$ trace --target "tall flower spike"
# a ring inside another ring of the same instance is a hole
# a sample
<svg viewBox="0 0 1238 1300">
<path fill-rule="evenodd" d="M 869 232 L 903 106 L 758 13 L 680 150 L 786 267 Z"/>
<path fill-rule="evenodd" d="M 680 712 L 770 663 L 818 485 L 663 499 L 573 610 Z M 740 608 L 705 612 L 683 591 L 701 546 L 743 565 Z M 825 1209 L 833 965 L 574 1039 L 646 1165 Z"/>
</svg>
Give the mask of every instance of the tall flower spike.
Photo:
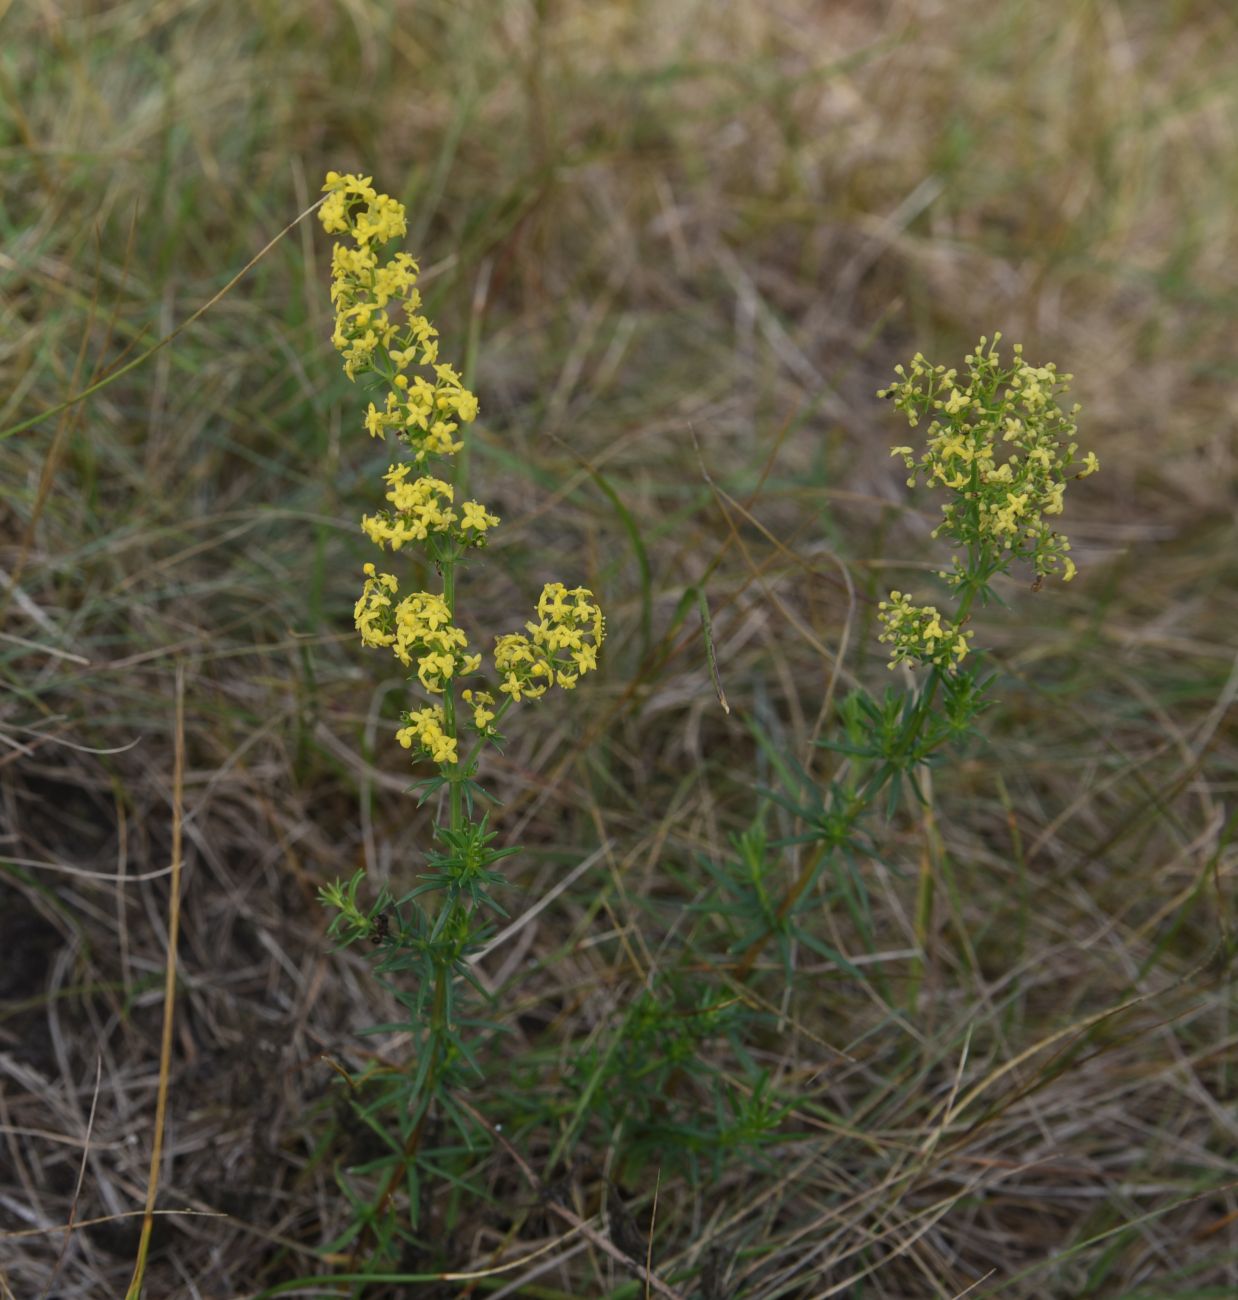
<svg viewBox="0 0 1238 1300">
<path fill-rule="evenodd" d="M 369 564 L 353 617 L 365 645 L 388 650 L 413 673 L 425 692 L 444 701 L 405 713 L 397 738 L 402 746 L 439 764 L 457 765 L 455 682 L 478 671 L 481 663 L 454 618 L 454 567 L 466 551 L 483 545 L 500 519 L 477 500 L 457 503 L 455 488 L 447 479 L 413 471 L 435 457 L 450 457 L 461 448 L 460 430 L 477 417 L 478 403 L 454 367 L 438 359 L 438 332 L 421 312 L 417 262 L 403 251 L 386 258 L 383 246 L 407 231 L 403 206 L 375 190 L 369 177 L 330 172 L 319 217 L 326 232 L 347 237 L 333 246 L 331 298 L 336 312 L 333 339 L 351 379 L 370 372 L 386 383 L 387 393 L 368 405 L 363 426 L 372 437 L 392 435 L 409 449 L 410 462 L 391 464 L 384 477 L 387 507 L 362 517 L 361 528 L 374 545 L 394 552 L 418 542 L 445 579 L 444 595 L 421 591 L 402 595 L 397 578 Z M 469 688 L 460 697 L 479 739 L 493 739 L 503 712 L 515 701 L 540 698 L 553 685 L 570 691 L 584 674 L 594 670 L 605 631 L 602 612 L 588 589 L 550 582 L 538 601 L 536 621 L 526 623 L 526 632 L 496 637 L 497 692 Z"/>
</svg>

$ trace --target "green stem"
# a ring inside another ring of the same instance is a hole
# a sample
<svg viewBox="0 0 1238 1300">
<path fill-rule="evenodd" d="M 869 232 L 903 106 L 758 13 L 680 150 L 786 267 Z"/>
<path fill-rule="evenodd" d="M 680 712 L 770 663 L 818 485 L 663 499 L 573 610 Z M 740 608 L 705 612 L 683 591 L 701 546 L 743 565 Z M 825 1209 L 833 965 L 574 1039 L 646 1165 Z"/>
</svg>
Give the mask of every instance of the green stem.
<svg viewBox="0 0 1238 1300">
<path fill-rule="evenodd" d="M 487 742 L 485 737 L 479 737 L 474 743 L 461 765 L 462 769 L 466 772 L 470 770 L 477 755 L 483 746 Z M 514 702 L 509 695 L 498 706 L 491 724 L 496 728 Z"/>
<path fill-rule="evenodd" d="M 796 880 L 784 896 L 777 910 L 773 923 L 767 923 L 766 927 L 751 943 L 733 970 L 733 978 L 740 983 L 746 981 L 761 953 L 795 906 L 815 874 L 827 850 L 826 841 L 820 840 L 809 850 Z"/>
<path fill-rule="evenodd" d="M 931 939 L 931 924 L 935 891 L 935 870 L 933 846 L 931 842 L 925 842 L 921 856 L 914 920 L 914 935 L 916 952 L 909 978 L 907 1004 L 909 1013 L 915 1013 L 928 964 L 928 950 Z M 925 814 L 927 820 L 931 820 L 931 808 Z M 932 834 L 926 824 L 926 839 Z"/>
<path fill-rule="evenodd" d="M 462 785 L 464 766 L 458 759 L 455 763 L 447 765 L 450 794 L 449 821 L 452 832 L 459 831 L 463 824 L 463 792 Z M 456 572 L 457 558 L 452 547 L 452 552 L 442 559 L 442 572 L 444 588 L 444 599 L 448 609 L 451 622 L 455 625 L 456 605 Z M 454 740 L 458 739 L 455 683 L 453 679 L 447 683 L 444 695 L 444 717 L 446 734 Z"/>
<path fill-rule="evenodd" d="M 430 1111 L 444 1054 L 443 1048 L 447 1038 L 446 1015 L 447 985 L 451 971 L 440 965 L 436 973 L 434 1000 L 431 1015 L 431 1032 L 429 1046 L 431 1060 L 426 1076 L 421 1109 L 402 1151 L 401 1158 L 393 1169 L 375 1204 L 369 1227 L 370 1236 L 375 1234 L 377 1223 L 385 1213 L 397 1189 L 404 1181 L 409 1164 L 415 1159 Z M 353 1256 L 355 1265 L 364 1241 L 364 1233 Z"/>
<path fill-rule="evenodd" d="M 918 955 L 914 960 L 909 981 L 907 1006 L 910 1012 L 915 1013 L 928 962 L 928 952 L 932 939 L 932 917 L 935 894 L 937 862 L 942 850 L 931 801 L 925 811 L 925 843 L 921 857 L 914 920 L 914 935 Z M 968 576 L 971 580 L 964 589 L 954 615 L 954 626 L 961 627 L 968 617 L 977 592 L 980 574 L 987 558 L 982 549 L 973 543 L 968 548 Z M 940 678 L 939 671 L 933 669 L 917 709 L 913 738 L 917 738 L 924 720 L 928 715 Z"/>
<path fill-rule="evenodd" d="M 450 961 L 437 960 L 435 964 L 435 983 L 427 1047 L 430 1059 L 419 1103 L 420 1112 L 398 1160 L 374 1205 L 369 1236 L 374 1234 L 375 1226 L 387 1210 L 393 1196 L 404 1180 L 410 1163 L 415 1159 L 431 1109 L 451 1036 L 448 1007 L 452 970 Z M 466 765 L 458 762 L 444 765 L 449 785 L 449 821 L 452 832 L 461 830 L 464 820 L 462 781 Z M 457 555 L 451 554 L 442 558 L 443 595 L 451 623 L 455 624 Z M 457 739 L 457 705 L 454 680 L 447 683 L 443 705 L 445 732 L 453 739 Z M 453 931 L 455 917 L 449 914 L 445 926 L 447 934 Z M 453 912 L 460 904 L 452 900 L 446 905 Z M 358 1244 L 358 1254 L 362 1243 L 363 1237 Z"/>
</svg>

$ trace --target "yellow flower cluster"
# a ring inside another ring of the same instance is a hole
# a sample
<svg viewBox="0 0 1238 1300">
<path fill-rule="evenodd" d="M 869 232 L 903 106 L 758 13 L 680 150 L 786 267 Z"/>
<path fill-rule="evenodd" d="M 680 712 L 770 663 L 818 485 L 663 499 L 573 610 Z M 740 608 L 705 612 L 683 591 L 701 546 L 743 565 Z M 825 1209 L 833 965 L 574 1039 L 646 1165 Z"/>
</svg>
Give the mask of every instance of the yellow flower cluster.
<svg viewBox="0 0 1238 1300">
<path fill-rule="evenodd" d="M 415 746 L 426 754 L 432 761 L 442 763 L 456 763 L 458 759 L 457 740 L 447 734 L 444 711 L 438 706 L 433 705 L 402 713 L 402 720 L 407 724 L 396 732 L 396 739 L 403 748 L 410 749 Z"/>
<path fill-rule="evenodd" d="M 499 689 L 516 700 L 541 697 L 551 684 L 572 690 L 582 675 L 596 668 L 598 650 L 605 637 L 604 617 L 589 588 L 568 589 L 561 583 L 545 584 L 537 606 L 538 621 L 526 624 L 527 634 L 515 633 L 496 638 L 495 664 L 503 679 Z"/>
<path fill-rule="evenodd" d="M 466 545 L 481 544 L 485 532 L 501 521 L 476 501 L 463 502 L 460 514 L 453 507 L 455 492 L 453 486 L 440 479 L 424 476 L 408 483 L 411 465 L 392 465 L 383 479 L 390 486 L 385 498 L 393 505 L 393 510 L 362 518 L 362 530 L 380 549 L 389 544 L 394 552 L 410 541 L 425 541 L 432 534 L 453 536 Z"/>
<path fill-rule="evenodd" d="M 1030 561 L 1040 578 L 1058 570 L 1067 582 L 1076 572 L 1067 537 L 1052 530 L 1045 518 L 1061 514 L 1067 481 L 1094 473 L 1100 466 L 1094 452 L 1077 459 L 1077 404 L 1065 412 L 1057 400 L 1068 392 L 1072 375 L 1058 373 L 1054 365 L 1032 366 L 1024 360 L 1021 345 L 1015 345 L 1013 364 L 1004 368 L 997 350 L 1000 333 L 990 343 L 983 336 L 974 352 L 964 359 L 969 370 L 964 383 L 955 369 L 931 365 L 917 352 L 908 371 L 896 365 L 897 382 L 877 395 L 892 398 L 913 425 L 928 416 L 927 447 L 918 457 L 912 446 L 895 447 L 891 454 L 901 457 L 910 472 L 909 487 L 922 475 L 929 486 L 940 484 L 953 495 L 942 507 L 943 520 L 932 536 L 944 534 L 962 545 L 986 547 Z M 954 573 L 946 576 L 957 585 L 962 573 L 956 560 Z"/>
<path fill-rule="evenodd" d="M 370 372 L 388 389 L 381 401 L 369 403 L 364 423 L 372 437 L 392 435 L 409 449 L 411 463 L 391 464 L 384 477 L 388 508 L 363 517 L 361 529 L 376 546 L 397 551 L 410 542 L 424 543 L 429 558 L 444 577 L 444 596 L 421 591 L 401 597 L 397 578 L 366 564 L 364 586 L 353 614 L 364 645 L 390 650 L 432 695 L 445 696 L 444 702 L 403 714 L 398 743 L 441 764 L 459 764 L 454 683 L 480 669 L 481 655 L 470 652 L 464 631 L 454 624 L 455 565 L 466 549 L 481 546 L 500 519 L 475 500 L 456 504 L 454 486 L 445 479 L 413 472 L 431 457 L 450 457 L 461 449 L 460 427 L 476 419 L 479 404 L 452 366 L 438 360 L 438 332 L 421 312 L 417 262 L 404 252 L 385 259 L 382 246 L 406 233 L 405 210 L 396 200 L 375 191 L 368 177 L 328 172 L 319 216 L 325 231 L 350 238 L 333 246 L 331 298 L 335 308 L 334 342 L 350 380 Z M 552 684 L 571 690 L 583 674 L 596 668 L 605 622 L 590 590 L 546 585 L 527 633 L 496 637 L 495 662 L 505 700 L 500 707 L 489 690 L 467 689 L 459 693 L 479 738 L 497 737 L 493 724 L 512 701 L 541 697 Z"/>
<path fill-rule="evenodd" d="M 392 380 L 393 388 L 386 396 L 384 408 L 379 409 L 372 401 L 368 407 L 364 425 L 372 437 L 384 437 L 389 429 L 413 448 L 413 461 L 420 462 L 430 455 L 447 456 L 459 451 L 464 444 L 452 437 L 460 426 L 456 421 L 470 422 L 477 417 L 478 406 L 476 397 L 463 387 L 459 376 L 449 364 L 441 363 L 433 366 L 436 382 L 433 386 L 421 375 L 396 374 Z M 413 356 L 413 349 L 389 351 L 391 360 L 398 364 Z"/>
<path fill-rule="evenodd" d="M 948 671 L 957 665 L 968 653 L 967 640 L 974 635 L 944 621 L 935 606 L 914 606 L 906 595 L 898 591 L 891 591 L 889 600 L 878 602 L 878 618 L 885 628 L 877 639 L 892 646 L 892 655 L 888 666 L 892 668 L 902 661 L 933 664 Z"/>
<path fill-rule="evenodd" d="M 481 656 L 468 651 L 465 633 L 451 623 L 451 612 L 444 598 L 427 592 L 418 592 L 397 601 L 398 581 L 393 575 L 376 573 L 374 564 L 364 565 L 367 578 L 354 610 L 355 622 L 365 645 L 389 649 L 407 667 L 417 660 L 417 676 L 423 687 L 431 693 L 441 694 L 451 679 L 478 671 Z"/>
<path fill-rule="evenodd" d="M 318 214 L 326 232 L 350 236 L 354 243 L 333 245 L 331 297 L 336 313 L 333 343 L 343 357 L 348 378 L 373 370 L 391 385 L 382 407 L 370 402 L 365 423 L 372 436 L 384 437 L 388 429 L 409 445 L 418 464 L 428 455 L 451 455 L 463 445 L 453 437 L 461 424 L 473 421 L 478 413 L 477 400 L 450 365 L 438 363 L 437 331 L 420 311 L 421 296 L 416 284 L 420 267 L 410 255 L 399 251 L 390 260 L 380 261 L 381 246 L 406 232 L 405 210 L 397 201 L 372 189 L 370 178 L 331 171 L 322 189 L 328 194 Z M 422 375 L 406 373 L 414 366 L 432 366 L 434 383 Z M 402 322 L 392 311 L 400 308 Z"/>
</svg>

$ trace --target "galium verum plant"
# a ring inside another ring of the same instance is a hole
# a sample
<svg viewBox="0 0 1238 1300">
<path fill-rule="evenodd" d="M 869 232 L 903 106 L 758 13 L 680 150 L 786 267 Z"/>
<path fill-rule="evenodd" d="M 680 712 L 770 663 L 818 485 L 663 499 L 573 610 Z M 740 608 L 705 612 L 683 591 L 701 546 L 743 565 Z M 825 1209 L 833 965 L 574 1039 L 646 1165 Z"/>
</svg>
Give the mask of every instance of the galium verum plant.
<svg viewBox="0 0 1238 1300">
<path fill-rule="evenodd" d="M 478 402 L 453 366 L 439 359 L 438 332 L 422 312 L 418 263 L 404 250 L 387 256 L 386 246 L 406 233 L 405 208 L 393 198 L 376 192 L 368 177 L 332 172 L 327 175 L 319 217 L 326 232 L 341 237 L 332 248 L 333 341 L 349 378 L 375 388 L 363 422 L 370 436 L 392 442 L 399 455 L 383 475 L 385 505 L 362 517 L 361 529 L 376 547 L 392 554 L 416 547 L 442 582 L 437 591 L 412 589 L 393 574 L 368 562 L 353 617 L 364 645 L 392 654 L 406 669 L 417 697 L 403 713 L 396 738 L 415 761 L 435 765 L 438 773 L 418 783 L 422 803 L 437 793 L 447 816 L 434 828 L 437 845 L 418 884 L 398 899 L 384 887 L 368 907 L 357 900 L 365 871 L 321 889 L 321 900 L 335 911 L 330 930 L 342 946 L 367 938 L 379 947 L 379 973 L 407 972 L 413 977 L 396 994 L 409 1011 L 416 1040 L 415 1076 L 407 1100 L 413 1135 L 426 1108 L 457 1061 L 473 1059 L 460 1031 L 456 990 L 468 971 L 465 958 L 484 934 L 489 912 L 504 914 L 492 891 L 503 882 L 494 865 L 516 849 L 498 849 L 477 801 L 484 793 L 475 778 L 484 746 L 501 742 L 500 725 L 515 703 L 542 698 L 553 686 L 569 691 L 594 668 L 604 636 L 604 618 L 591 590 L 556 582 L 545 585 L 525 629 L 497 635 L 488 673 L 457 617 L 458 578 L 465 561 L 483 547 L 501 520 L 477 500 L 458 501 L 451 459 L 463 448 L 464 430 L 478 415 Z"/>
<path fill-rule="evenodd" d="M 915 669 L 906 685 L 890 683 L 878 696 L 857 687 L 840 703 L 837 733 L 820 744 L 840 757 L 824 778 L 766 742 L 778 780 L 720 860 L 702 852 L 690 885 L 701 932 L 685 942 L 683 966 L 675 972 L 665 949 L 663 968 L 610 1037 L 592 1040 L 572 1053 L 574 1070 L 615 1150 L 615 1168 L 636 1178 L 645 1159 L 667 1172 L 681 1162 L 699 1177 L 707 1158 L 717 1178 L 719 1157 L 759 1160 L 763 1143 L 786 1139 L 784 1102 L 756 1070 L 752 1035 L 780 1034 L 778 1023 L 733 998 L 736 985 L 778 976 L 757 960 L 772 945 L 780 955 L 784 997 L 795 990 L 798 953 L 812 952 L 859 980 L 862 974 L 821 933 L 818 907 L 853 918 L 863 944 L 872 942 L 865 883 L 866 865 L 883 854 L 882 818 L 894 815 L 906 790 L 925 803 L 933 797 L 923 771 L 974 735 L 974 723 L 991 702 L 996 673 L 973 643 L 973 605 L 998 599 L 993 580 L 1026 563 L 1038 590 L 1047 576 L 1075 577 L 1068 539 L 1054 528 L 1068 483 L 1099 468 L 1095 454 L 1080 455 L 1076 439 L 1077 406 L 1063 407 L 1071 376 L 1025 362 L 1021 347 L 1004 363 L 995 337 L 981 342 L 965 360 L 966 376 L 916 356 L 881 393 L 924 432 L 921 447 L 895 446 L 911 479 L 945 495 L 935 536 L 953 542 L 954 557 L 939 574 L 954 602 L 945 612 L 897 590 L 878 604 L 880 638 L 889 648 L 889 666 Z M 936 866 L 929 853 L 922 855 L 915 915 L 917 950 L 906 986 L 913 1009 L 928 947 Z M 700 959 L 700 943 L 721 940 L 726 947 L 725 984 Z M 766 832 L 770 801 L 797 817 L 789 837 L 774 839 Z M 729 1042 L 733 1069 L 720 1071 L 715 1064 Z M 823 897 L 812 888 L 825 875 Z"/>
<path fill-rule="evenodd" d="M 922 449 L 902 444 L 891 451 L 905 463 L 910 488 L 921 482 L 946 494 L 933 538 L 947 537 L 958 549 L 938 575 L 955 595 L 955 609 L 947 616 L 895 589 L 879 604 L 880 640 L 891 648 L 890 669 L 901 663 L 930 667 L 926 681 L 901 699 L 888 689 L 881 704 L 856 691 L 844 702 L 843 715 L 853 761 L 848 806 L 858 813 L 888 787 L 887 809 L 894 810 L 903 778 L 923 798 L 916 773 L 971 733 L 973 720 L 988 706 L 993 675 L 963 668 L 974 633 L 965 627 L 977 598 L 984 605 L 997 598 L 991 582 L 1019 562 L 1031 564 L 1034 592 L 1053 574 L 1069 583 L 1077 572 L 1068 539 L 1049 522 L 1062 514 L 1067 483 L 1096 473 L 1100 462 L 1091 450 L 1080 458 L 1077 431 L 1078 404 L 1062 407 L 1073 376 L 1059 373 L 1053 363 L 1031 366 L 1016 343 L 1010 362 L 1002 362 L 997 332 L 991 342 L 984 336 L 964 359 L 967 374 L 929 363 L 919 352 L 877 396 L 891 400 L 914 428 L 927 420 Z M 935 877 L 932 853 L 921 856 L 914 926 L 919 956 L 907 989 L 914 1010 L 930 936 Z"/>
<path fill-rule="evenodd" d="M 1100 466 L 1093 451 L 1080 456 L 1076 439 L 1079 404 L 1061 405 L 1074 376 L 1058 372 L 1053 362 L 1035 367 L 1024 360 L 1022 344 L 1015 344 L 1009 364 L 1001 360 L 997 332 L 990 341 L 985 336 L 965 358 L 966 376 L 915 353 L 909 368 L 897 365 L 895 383 L 877 392 L 905 414 L 912 428 L 927 420 L 921 450 L 903 444 L 891 450 L 908 468 L 908 487 L 923 483 L 946 494 L 932 538 L 947 537 L 958 549 L 938 575 L 955 596 L 955 608 L 946 616 L 933 605 L 916 605 L 907 593 L 894 590 L 879 604 L 880 640 L 891 648 L 890 669 L 901 663 L 930 668 L 926 682 L 901 702 L 889 691 L 882 707 L 862 695 L 847 700 L 843 720 L 853 740 L 864 735 L 868 756 L 882 759 L 870 772 L 870 783 L 891 784 L 891 802 L 896 802 L 900 777 L 931 761 L 946 741 L 962 739 L 985 706 L 992 677 L 963 669 L 975 633 L 965 627 L 977 598 L 983 605 L 997 599 L 991 582 L 1019 562 L 1031 564 L 1034 592 L 1054 573 L 1069 583 L 1077 573 L 1068 538 L 1049 523 L 1062 513 L 1067 483 L 1093 474 Z M 943 688 L 942 710 L 933 709 L 937 688 Z"/>
<path fill-rule="evenodd" d="M 897 365 L 894 382 L 878 392 L 924 431 L 921 446 L 899 445 L 891 450 L 908 469 L 908 486 L 920 484 L 944 494 L 940 522 L 931 534 L 954 544 L 949 566 L 937 573 L 953 597 L 953 609 L 918 603 L 909 593 L 894 589 L 878 604 L 879 640 L 890 649 L 889 665 L 926 670 L 907 690 L 888 686 L 880 698 L 856 688 L 840 703 L 840 736 L 817 743 L 843 757 L 832 777 L 821 783 L 793 763 L 783 764 L 785 790 L 773 797 L 800 817 L 805 829 L 793 842 L 807 844 L 797 876 L 775 905 L 767 878 L 777 858 L 753 850 L 752 837 L 736 839 L 734 859 L 712 870 L 720 885 L 717 912 L 737 918 L 732 950 L 741 954 L 735 973 L 747 979 L 766 944 L 776 940 L 789 976 L 795 942 L 840 961 L 798 917 L 821 870 L 832 864 L 839 899 L 848 897 L 847 875 L 858 881 L 862 859 L 879 852 L 873 835 L 864 831 L 869 813 L 880 804 L 890 817 L 907 788 L 923 800 L 922 771 L 973 734 L 975 719 L 989 706 L 994 675 L 973 650 L 972 607 L 999 599 L 992 583 L 1019 563 L 1030 565 L 1035 592 L 1051 574 L 1070 582 L 1077 572 L 1067 537 L 1054 528 L 1069 482 L 1089 476 L 1100 467 L 1094 452 L 1080 453 L 1076 439 L 1079 405 L 1063 406 L 1072 378 L 1051 364 L 1032 366 L 1019 344 L 1004 362 L 997 335 L 982 339 L 964 360 L 965 374 L 915 355 L 909 366 Z M 927 940 L 933 876 L 924 866 L 915 922 L 922 949 Z"/>
</svg>

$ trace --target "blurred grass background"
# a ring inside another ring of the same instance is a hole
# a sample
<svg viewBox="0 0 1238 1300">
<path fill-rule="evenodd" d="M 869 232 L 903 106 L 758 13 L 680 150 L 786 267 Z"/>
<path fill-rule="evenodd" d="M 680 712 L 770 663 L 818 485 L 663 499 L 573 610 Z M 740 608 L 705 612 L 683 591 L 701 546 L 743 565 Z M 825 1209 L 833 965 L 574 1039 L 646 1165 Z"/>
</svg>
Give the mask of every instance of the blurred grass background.
<svg viewBox="0 0 1238 1300">
<path fill-rule="evenodd" d="M 529 846 L 511 871 L 518 913 L 602 845 L 595 864 L 486 968 L 517 1024 L 511 1047 L 524 1089 L 474 1097 L 585 1216 L 598 1212 L 608 1177 L 685 1295 L 1199 1297 L 1238 1294 L 1232 957 L 1238 616 L 1235 505 L 1238 14 L 1220 0 L 858 3 L 530 2 L 0 3 L 0 428 L 12 429 L 113 372 L 179 326 L 315 199 L 325 169 L 358 170 L 404 201 L 445 357 L 467 364 L 483 408 L 468 460 L 473 489 L 505 523 L 466 581 L 463 620 L 479 642 L 519 624 L 544 580 L 595 588 L 610 616 L 604 671 L 577 692 L 521 714 L 492 773 L 503 839 Z M 396 1046 L 358 1033 L 388 1016 L 358 954 L 329 955 L 316 885 L 359 867 L 407 888 L 429 829 L 392 734 L 403 682 L 359 647 L 350 619 L 382 459 L 329 344 L 328 243 L 309 218 L 169 346 L 93 394 L 3 439 L 0 739 L 0 1276 L 12 1296 L 119 1294 L 130 1275 L 152 1138 L 166 948 L 175 673 L 186 676 L 185 872 L 175 1043 L 160 1208 L 227 1214 L 159 1219 L 147 1294 L 241 1296 L 323 1267 L 315 1252 L 345 1221 L 332 1169 L 359 1158 L 331 1060 L 355 1070 Z M 806 761 L 831 683 L 885 685 L 872 605 L 891 585 L 931 588 L 930 502 L 909 496 L 887 449 L 906 433 L 872 393 L 913 350 L 949 364 L 994 327 L 1075 374 L 1084 438 L 1104 470 L 1067 494 L 1079 579 L 1033 594 L 1019 581 L 976 626 L 1004 674 L 982 749 L 934 774 L 935 825 L 897 821 L 840 896 L 821 885 L 820 932 L 850 969 L 799 952 L 794 998 L 774 957 L 754 989 L 783 1019 L 752 1050 L 789 1114 L 780 1143 L 701 1182 L 668 1167 L 650 1228 L 656 1167 L 617 1170 L 605 1127 L 573 1119 L 572 1045 L 612 1042 L 638 992 L 672 952 L 724 966 L 725 922 L 690 910 L 731 836 L 751 825 L 778 753 Z M 555 1235 L 498 1151 L 478 1161 L 475 1196 L 428 1207 L 442 1254 L 409 1267 L 478 1270 Z M 639 1294 L 605 1255 L 564 1245 L 545 1272 L 484 1278 L 475 1290 L 534 1296 Z M 916 871 L 938 833 L 944 870 L 920 996 L 910 1008 Z M 715 695 L 692 590 L 704 586 L 730 716 Z"/>
</svg>

